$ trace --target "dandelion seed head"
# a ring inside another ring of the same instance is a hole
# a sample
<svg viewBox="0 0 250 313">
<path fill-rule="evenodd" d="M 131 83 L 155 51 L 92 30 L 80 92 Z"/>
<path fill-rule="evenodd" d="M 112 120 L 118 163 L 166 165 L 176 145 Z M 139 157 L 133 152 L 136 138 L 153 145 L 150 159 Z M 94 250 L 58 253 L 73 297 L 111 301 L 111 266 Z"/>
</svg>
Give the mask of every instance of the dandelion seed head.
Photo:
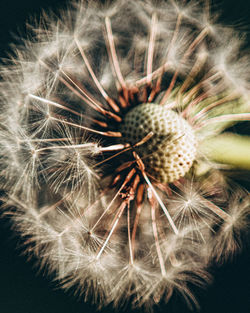
<svg viewBox="0 0 250 313">
<path fill-rule="evenodd" d="M 206 141 L 218 137 L 238 121 L 249 121 L 249 57 L 241 50 L 242 40 L 235 31 L 218 24 L 206 5 L 195 1 L 132 1 L 118 0 L 105 5 L 94 2 L 80 1 L 67 9 L 60 20 L 47 16 L 41 17 L 41 22 L 33 27 L 29 38 L 15 48 L 14 54 L 7 64 L 1 66 L 0 153 L 0 186 L 4 194 L 4 211 L 12 220 L 15 228 L 23 239 L 27 252 L 33 251 L 41 266 L 54 273 L 61 286 L 66 289 L 74 288 L 85 300 L 90 298 L 101 306 L 111 303 L 118 307 L 129 301 L 135 306 L 151 307 L 162 300 L 167 301 L 176 290 L 189 302 L 197 303 L 190 285 L 200 285 L 211 280 L 207 268 L 212 260 L 220 261 L 233 254 L 240 245 L 241 233 L 248 228 L 249 193 L 238 187 L 232 192 L 223 171 L 225 166 L 211 158 L 206 148 Z M 230 49 L 225 48 L 230 42 Z"/>
<path fill-rule="evenodd" d="M 194 158 L 195 160 L 196 144 L 195 136 L 193 130 L 186 121 L 173 111 L 169 110 L 165 107 L 151 103 L 147 104 L 142 104 L 129 111 L 125 116 L 123 122 L 120 127 L 120 130 L 124 138 L 124 142 L 128 142 L 133 145 L 139 142 L 148 135 L 152 133 L 152 137 L 144 144 L 138 148 L 138 152 L 143 159 L 144 163 L 147 167 L 149 173 L 155 177 L 159 181 L 164 183 L 168 182 L 172 182 L 185 175 L 192 165 Z"/>
</svg>

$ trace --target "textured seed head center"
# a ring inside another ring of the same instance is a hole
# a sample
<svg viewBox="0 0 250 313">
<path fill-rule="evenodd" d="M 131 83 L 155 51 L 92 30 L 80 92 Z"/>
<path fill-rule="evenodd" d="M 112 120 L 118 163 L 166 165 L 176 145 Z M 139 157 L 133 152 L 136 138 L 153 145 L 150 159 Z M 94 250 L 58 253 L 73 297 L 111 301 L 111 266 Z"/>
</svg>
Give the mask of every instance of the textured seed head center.
<svg viewBox="0 0 250 313">
<path fill-rule="evenodd" d="M 184 119 L 177 113 L 168 109 L 164 106 L 152 103 L 146 103 L 139 105 L 132 109 L 126 114 L 120 129 L 123 136 L 123 140 L 133 145 L 139 142 L 151 132 L 153 133 L 152 137 L 144 143 L 136 148 L 137 153 L 141 157 L 146 168 L 146 172 L 153 176 L 157 181 L 164 183 L 170 183 L 182 177 L 188 172 L 194 161 L 196 153 L 196 139 L 192 128 L 185 119 Z"/>
</svg>

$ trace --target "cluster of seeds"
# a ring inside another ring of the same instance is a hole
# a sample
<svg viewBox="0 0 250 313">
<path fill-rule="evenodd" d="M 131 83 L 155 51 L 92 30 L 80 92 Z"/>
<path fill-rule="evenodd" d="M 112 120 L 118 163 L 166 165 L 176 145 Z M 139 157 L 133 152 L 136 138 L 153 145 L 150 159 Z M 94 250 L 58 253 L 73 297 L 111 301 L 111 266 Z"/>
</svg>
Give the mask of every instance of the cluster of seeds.
<svg viewBox="0 0 250 313">
<path fill-rule="evenodd" d="M 233 254 L 239 246 L 238 237 L 247 227 L 247 218 L 250 208 L 249 193 L 228 183 L 224 175 L 225 166 L 214 160 L 204 148 L 209 140 L 218 137 L 237 121 L 250 121 L 249 105 L 250 93 L 250 60 L 239 50 L 240 44 L 239 36 L 230 29 L 215 23 L 207 1 L 185 0 L 115 0 L 102 5 L 97 1 L 79 0 L 61 14 L 61 21 L 45 15 L 34 27 L 28 28 L 32 33 L 14 48 L 14 55 L 0 70 L 0 189 L 6 215 L 11 217 L 14 228 L 20 233 L 29 255 L 33 252 L 40 264 L 66 289 L 73 288 L 87 299 L 91 298 L 100 306 L 110 303 L 117 307 L 128 301 L 135 307 L 144 305 L 150 307 L 161 301 L 168 301 L 175 291 L 184 296 L 187 302 L 197 303 L 192 292 L 192 285 L 201 285 L 211 279 L 207 269 L 212 260 L 221 260 Z"/>
<path fill-rule="evenodd" d="M 192 165 L 196 154 L 196 138 L 193 130 L 186 120 L 172 110 L 170 110 L 165 106 L 152 103 L 146 103 L 135 107 L 127 113 L 120 127 L 121 132 L 123 135 L 124 141 L 134 145 L 141 141 L 150 134 L 151 136 L 145 143 L 136 148 L 138 153 L 145 165 L 148 173 L 152 175 L 156 180 L 162 183 L 170 183 L 184 176 L 188 171 Z"/>
</svg>

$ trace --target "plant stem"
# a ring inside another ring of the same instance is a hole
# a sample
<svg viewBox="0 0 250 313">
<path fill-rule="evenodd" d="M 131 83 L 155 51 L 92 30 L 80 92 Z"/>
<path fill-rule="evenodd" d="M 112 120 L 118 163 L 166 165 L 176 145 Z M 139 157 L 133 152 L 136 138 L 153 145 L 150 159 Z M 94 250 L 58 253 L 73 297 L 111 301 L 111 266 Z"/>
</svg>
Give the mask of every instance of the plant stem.
<svg viewBox="0 0 250 313">
<path fill-rule="evenodd" d="M 231 133 L 225 133 L 218 136 L 209 139 L 202 143 L 201 148 L 210 159 L 219 163 L 231 165 L 236 168 L 250 170 L 250 136 L 240 135 L 235 134 Z"/>
</svg>

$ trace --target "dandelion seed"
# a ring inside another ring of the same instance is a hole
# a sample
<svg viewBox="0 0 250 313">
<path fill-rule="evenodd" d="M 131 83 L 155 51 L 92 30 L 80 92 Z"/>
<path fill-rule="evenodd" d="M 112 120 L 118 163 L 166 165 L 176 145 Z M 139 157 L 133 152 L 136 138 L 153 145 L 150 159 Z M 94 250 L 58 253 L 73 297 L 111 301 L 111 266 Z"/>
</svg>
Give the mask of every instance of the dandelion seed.
<svg viewBox="0 0 250 313">
<path fill-rule="evenodd" d="M 240 244 L 241 233 L 246 229 L 250 206 L 249 193 L 240 187 L 233 192 L 223 173 L 223 165 L 211 158 L 211 150 L 206 150 L 206 142 L 218 137 L 237 121 L 250 121 L 249 90 L 249 59 L 240 57 L 240 39 L 231 29 L 215 25 L 207 7 L 195 2 L 163 1 L 156 4 L 150 1 L 117 0 L 112 4 L 102 6 L 82 1 L 74 5 L 58 21 L 42 16 L 46 28 L 38 28 L 33 40 L 25 40 L 8 64 L 2 67 L 0 127 L 1 187 L 5 195 L 4 213 L 9 215 L 26 244 L 41 261 L 40 265 L 55 273 L 60 284 L 67 289 L 75 286 L 86 300 L 91 296 L 101 306 L 112 302 L 116 307 L 130 301 L 136 306 L 150 306 L 162 300 L 168 301 L 174 291 L 178 290 L 188 302 L 197 303 L 189 284 L 200 285 L 211 279 L 206 269 L 212 260 L 218 261 L 232 255 Z M 232 42 L 230 53 L 224 44 L 228 41 Z"/>
</svg>

